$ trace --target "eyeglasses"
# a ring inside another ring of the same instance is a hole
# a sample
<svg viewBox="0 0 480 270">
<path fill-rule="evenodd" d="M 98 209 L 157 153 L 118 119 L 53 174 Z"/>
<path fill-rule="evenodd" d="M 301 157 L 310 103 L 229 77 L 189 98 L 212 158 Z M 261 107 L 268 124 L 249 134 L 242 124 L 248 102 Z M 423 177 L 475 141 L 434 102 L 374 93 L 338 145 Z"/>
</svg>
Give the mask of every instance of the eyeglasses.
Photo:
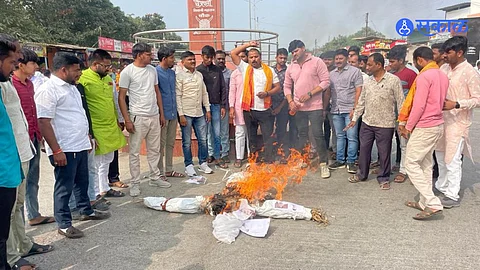
<svg viewBox="0 0 480 270">
<path fill-rule="evenodd" d="M 108 65 L 102 64 L 103 63 L 98 63 L 96 64 L 100 65 L 105 68 L 108 69 L 112 68 L 112 64 Z"/>
</svg>

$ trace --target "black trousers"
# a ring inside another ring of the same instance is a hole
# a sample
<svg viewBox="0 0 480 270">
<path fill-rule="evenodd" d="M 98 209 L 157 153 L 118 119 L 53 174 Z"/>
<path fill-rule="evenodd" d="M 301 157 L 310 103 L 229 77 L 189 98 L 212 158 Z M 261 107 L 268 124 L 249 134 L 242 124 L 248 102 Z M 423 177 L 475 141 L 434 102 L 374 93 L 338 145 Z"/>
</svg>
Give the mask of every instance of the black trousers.
<svg viewBox="0 0 480 270">
<path fill-rule="evenodd" d="M 312 130 L 313 136 L 316 143 L 317 151 L 319 158 L 320 163 L 328 163 L 328 157 L 326 145 L 323 130 L 323 110 L 315 110 L 313 111 L 298 111 L 295 116 L 298 130 L 299 137 L 298 141 L 297 150 L 302 151 L 305 147 L 308 141 L 309 123 Z"/>
<path fill-rule="evenodd" d="M 274 142 L 272 137 L 274 125 L 274 117 L 270 109 L 265 111 L 258 111 L 252 110 L 243 112 L 249 140 L 249 145 L 251 153 L 258 153 L 260 156 L 260 152 L 263 147 L 263 157 L 266 162 L 270 162 L 274 161 L 273 142 Z M 257 138 L 257 134 L 258 126 L 260 126 L 263 141 L 263 145 L 259 142 Z"/>
<path fill-rule="evenodd" d="M 11 269 L 7 261 L 7 249 L 6 242 L 8 238 L 9 234 L 11 217 L 11 213 L 16 200 L 16 188 L 10 188 L 0 187 L 0 196 L 1 200 L 0 205 L 0 269 Z"/>
<path fill-rule="evenodd" d="M 114 183 L 119 181 L 119 167 L 118 154 L 118 150 L 117 150 L 115 151 L 114 152 L 114 157 L 112 162 L 110 163 L 109 168 L 109 172 L 108 176 L 109 180 L 110 183 Z"/>
<path fill-rule="evenodd" d="M 401 160 L 401 152 L 400 139 L 397 129 L 395 129 L 396 149 L 397 147 L 396 152 L 396 164 L 400 164 Z"/>
<path fill-rule="evenodd" d="M 332 127 L 330 125 L 330 120 L 328 115 L 327 113 L 327 117 L 325 117 L 323 124 L 324 134 L 326 146 L 326 149 L 329 149 L 330 145 L 330 141 L 332 130 L 331 131 Z"/>
<path fill-rule="evenodd" d="M 365 180 L 368 178 L 371 159 L 371 154 L 374 141 L 375 141 L 378 149 L 379 156 L 380 170 L 377 177 L 378 183 L 389 182 L 391 171 L 391 157 L 392 139 L 394 132 L 394 128 L 382 128 L 370 126 L 364 123 L 362 123 L 359 136 L 361 144 L 360 145 L 359 168 L 357 175 L 360 180 Z"/>
<path fill-rule="evenodd" d="M 49 156 L 50 162 L 55 168 L 54 171 L 55 180 L 54 189 L 54 216 L 59 228 L 62 229 L 70 228 L 72 220 L 69 202 L 72 192 L 74 193 L 77 205 L 77 209 L 79 209 L 81 214 L 89 215 L 93 213 L 88 195 L 88 187 L 89 183 L 88 172 L 88 151 L 83 151 L 74 153 L 70 152 L 65 153 L 67 160 L 67 166 L 54 166 L 53 155 Z"/>
<path fill-rule="evenodd" d="M 290 156 L 289 155 L 289 141 L 287 137 L 287 127 L 289 120 L 288 107 L 286 104 L 282 109 L 279 114 L 275 115 L 275 131 L 277 142 L 277 144 L 274 150 L 275 151 L 277 151 L 281 146 L 286 157 Z"/>
</svg>

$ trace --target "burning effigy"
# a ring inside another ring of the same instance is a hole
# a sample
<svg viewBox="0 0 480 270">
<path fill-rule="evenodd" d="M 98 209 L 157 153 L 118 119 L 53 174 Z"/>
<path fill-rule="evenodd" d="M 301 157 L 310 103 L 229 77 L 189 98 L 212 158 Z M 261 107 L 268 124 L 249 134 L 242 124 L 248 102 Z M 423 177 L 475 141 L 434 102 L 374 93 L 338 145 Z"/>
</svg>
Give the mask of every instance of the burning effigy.
<svg viewBox="0 0 480 270">
<path fill-rule="evenodd" d="M 180 198 L 148 197 L 144 198 L 144 204 L 150 208 L 161 211 L 190 214 L 199 213 L 205 213 L 216 217 L 213 223 L 214 230 L 213 234 L 219 241 L 227 243 L 233 242 L 240 231 L 258 237 L 266 236 L 266 231 L 258 232 L 254 228 L 268 228 L 269 220 L 259 221 L 253 217 L 262 217 L 278 219 L 311 220 L 328 226 L 328 219 L 324 211 L 320 208 L 309 208 L 290 202 L 282 201 L 283 193 L 287 185 L 295 185 L 301 183 L 303 178 L 311 167 L 308 154 L 303 155 L 297 151 L 292 149 L 286 162 L 270 164 L 256 163 L 256 157 L 251 158 L 245 170 L 234 174 L 227 178 L 226 184 L 221 192 L 208 196 L 197 196 L 193 198 Z"/>
</svg>

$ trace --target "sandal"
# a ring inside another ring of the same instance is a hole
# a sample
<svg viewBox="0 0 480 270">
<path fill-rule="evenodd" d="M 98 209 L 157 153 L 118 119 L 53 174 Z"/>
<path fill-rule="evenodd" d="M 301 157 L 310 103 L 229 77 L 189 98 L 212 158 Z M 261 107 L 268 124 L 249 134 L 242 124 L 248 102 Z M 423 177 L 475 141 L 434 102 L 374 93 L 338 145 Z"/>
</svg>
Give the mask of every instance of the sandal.
<svg viewBox="0 0 480 270">
<path fill-rule="evenodd" d="M 31 263 L 26 260 L 22 258 L 21 258 L 12 266 L 12 270 L 17 270 L 28 269 L 23 267 L 30 267 L 30 270 L 34 270 L 36 269 L 36 265 Z"/>
<path fill-rule="evenodd" d="M 209 163 L 209 164 L 214 162 L 215 160 L 216 159 L 212 156 L 211 156 L 207 158 L 207 163 Z"/>
<path fill-rule="evenodd" d="M 35 223 L 32 222 L 33 219 L 28 221 L 29 225 L 31 226 L 35 226 L 51 223 L 55 222 L 55 221 L 54 217 L 40 217 L 42 216 L 38 217 L 43 219 L 39 222 Z"/>
<path fill-rule="evenodd" d="M 54 248 L 52 245 L 42 245 L 35 243 L 33 243 L 32 247 L 28 253 L 22 256 L 22 258 L 38 254 L 47 253 L 55 249 Z"/>
<path fill-rule="evenodd" d="M 414 215 L 413 219 L 418 220 L 426 220 L 431 218 L 437 215 L 440 215 L 444 212 L 441 210 L 435 210 L 427 207 L 419 213 L 415 216 Z"/>
<path fill-rule="evenodd" d="M 406 174 L 401 173 L 397 173 L 397 174 L 394 179 L 394 182 L 397 183 L 401 183 L 405 182 L 408 178 Z"/>
<path fill-rule="evenodd" d="M 375 168 L 373 169 L 372 169 L 370 173 L 373 174 L 379 174 L 379 172 L 380 168 Z"/>
<path fill-rule="evenodd" d="M 167 177 L 176 177 L 181 178 L 185 177 L 185 175 L 181 173 L 174 171 L 170 171 L 172 172 L 166 172 L 165 175 Z"/>
<path fill-rule="evenodd" d="M 241 168 L 242 166 L 242 160 L 238 159 L 236 159 L 236 161 L 234 163 L 234 167 L 237 168 Z"/>
<path fill-rule="evenodd" d="M 115 190 L 111 189 L 107 191 L 104 195 L 106 197 L 124 197 L 125 195 L 125 193 Z"/>
<path fill-rule="evenodd" d="M 215 165 L 220 167 L 221 168 L 225 169 L 228 168 L 228 165 L 226 164 L 225 163 L 223 160 L 219 159 L 216 163 Z"/>
<path fill-rule="evenodd" d="M 225 163 L 230 163 L 231 162 L 228 156 L 225 156 L 221 158 Z"/>
<path fill-rule="evenodd" d="M 379 162 L 377 160 L 376 162 L 372 162 L 370 165 L 370 169 L 379 168 L 380 166 Z"/>
<path fill-rule="evenodd" d="M 407 201 L 406 203 L 405 201 L 405 205 L 408 207 L 413 208 L 418 210 L 423 211 L 423 210 L 418 202 L 411 201 Z"/>
<path fill-rule="evenodd" d="M 110 188 L 111 187 L 124 188 L 128 188 L 129 186 L 121 181 L 115 181 L 117 182 L 109 183 Z"/>
<path fill-rule="evenodd" d="M 111 205 L 111 202 L 104 198 L 104 195 L 97 195 L 96 198 L 97 201 L 103 202 L 108 205 Z"/>
<path fill-rule="evenodd" d="M 388 182 L 382 182 L 384 183 L 380 183 L 380 189 L 383 190 L 389 190 L 390 188 L 390 183 Z"/>
<path fill-rule="evenodd" d="M 364 181 L 362 180 L 358 177 L 359 176 L 355 174 L 355 175 L 350 176 L 348 179 L 349 182 L 352 183 L 358 183 Z"/>
</svg>

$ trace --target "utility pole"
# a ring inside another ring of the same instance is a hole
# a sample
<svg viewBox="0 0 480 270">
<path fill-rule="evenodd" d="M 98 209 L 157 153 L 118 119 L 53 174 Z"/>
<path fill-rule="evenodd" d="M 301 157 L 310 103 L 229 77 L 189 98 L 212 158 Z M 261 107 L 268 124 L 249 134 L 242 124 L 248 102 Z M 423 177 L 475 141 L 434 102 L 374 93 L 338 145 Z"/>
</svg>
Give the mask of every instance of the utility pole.
<svg viewBox="0 0 480 270">
<path fill-rule="evenodd" d="M 317 39 L 315 39 L 314 45 L 315 43 L 314 52 L 314 56 L 316 56 L 317 50 Z"/>
<path fill-rule="evenodd" d="M 369 14 L 368 12 L 366 13 L 365 26 L 366 24 L 365 29 L 365 37 L 368 37 L 368 20 Z"/>
<path fill-rule="evenodd" d="M 252 0 L 247 1 L 249 2 L 249 29 L 252 30 L 252 14 L 251 16 L 252 8 L 252 4 L 251 2 Z M 250 40 L 252 40 L 252 32 L 250 32 Z"/>
</svg>

